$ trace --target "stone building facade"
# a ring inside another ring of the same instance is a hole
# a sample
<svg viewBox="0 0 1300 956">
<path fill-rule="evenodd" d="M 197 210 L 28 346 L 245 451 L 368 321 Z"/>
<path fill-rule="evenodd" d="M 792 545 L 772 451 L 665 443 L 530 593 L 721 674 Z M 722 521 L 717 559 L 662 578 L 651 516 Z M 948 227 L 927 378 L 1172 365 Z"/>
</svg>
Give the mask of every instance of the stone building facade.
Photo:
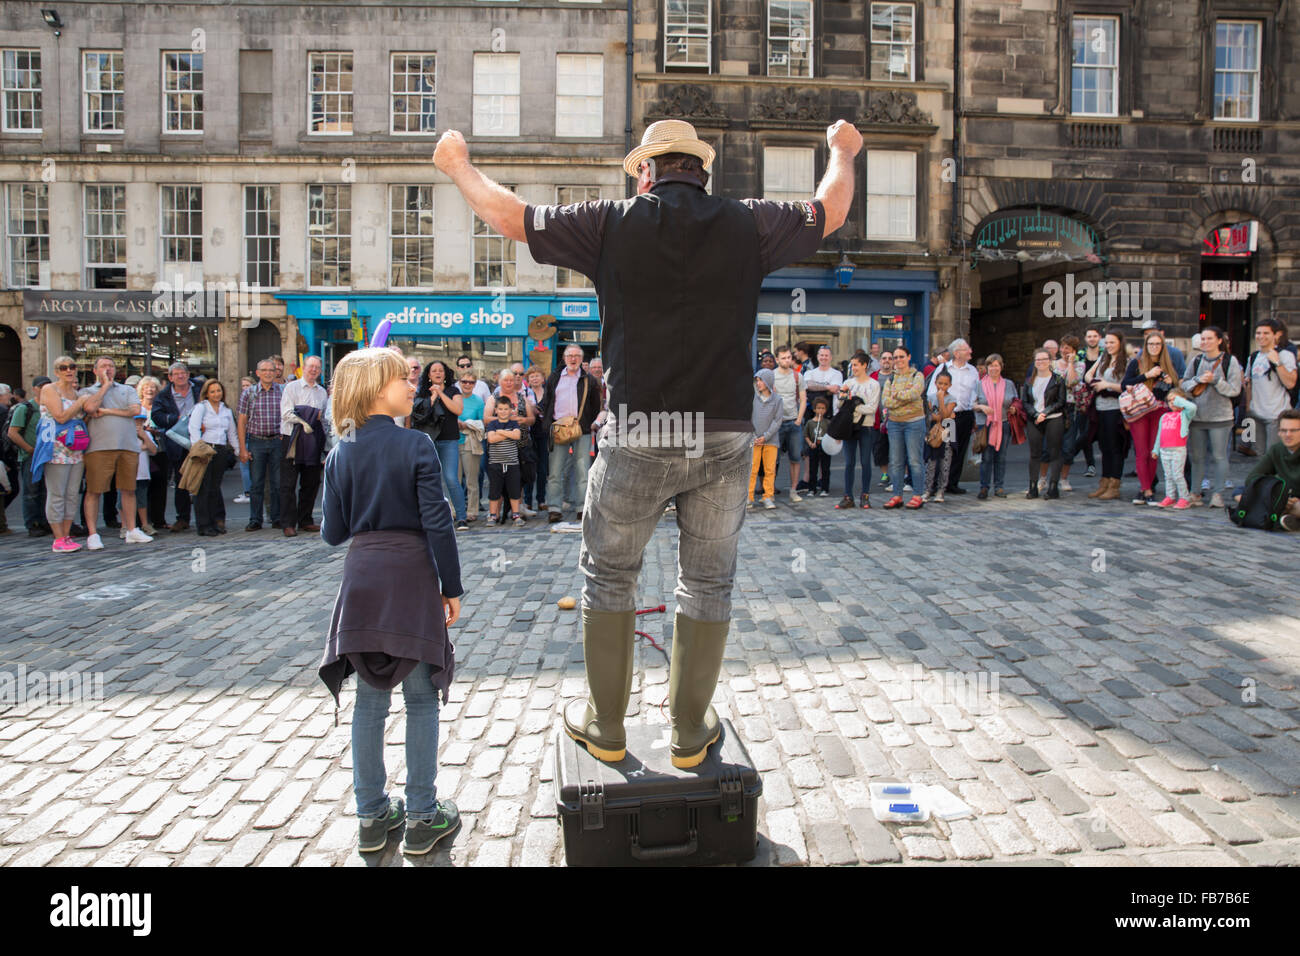
<svg viewBox="0 0 1300 956">
<path fill-rule="evenodd" d="M 5 215 L 0 312 L 0 371 L 19 382 L 49 371 L 53 358 L 65 350 L 87 359 L 99 350 L 120 356 L 120 372 L 160 371 L 175 357 L 232 385 L 268 352 L 324 354 L 327 367 L 386 317 L 394 317 L 393 340 L 427 359 L 471 352 L 483 372 L 529 355 L 542 343 L 527 333 L 545 326 L 552 347 L 565 336 L 593 342 L 598 315 L 589 282 L 533 262 L 526 247 L 489 233 L 430 159 L 438 134 L 451 127 L 465 132 L 475 162 L 531 202 L 626 195 L 627 179 L 619 167 L 626 139 L 626 9 L 624 3 L 551 1 L 526 3 L 432 2 L 420 5 L 107 3 L 61 7 L 14 2 L 0 6 L 0 56 L 3 60 L 0 178 Z M 185 282 L 232 287 L 248 281 L 257 316 L 231 315 L 231 298 L 206 300 L 171 318 L 139 310 L 138 300 L 178 274 Z"/>
<path fill-rule="evenodd" d="M 637 134 L 657 118 L 687 119 L 717 151 L 710 189 L 732 197 L 810 198 L 826 167 L 826 126 L 839 118 L 855 123 L 865 136 L 853 203 L 846 224 L 827 240 L 814 258 L 768 276 L 760 302 L 758 347 L 803 343 L 830 345 L 837 362 L 874 343 L 887 348 L 900 341 L 920 351 L 956 326 L 956 287 L 959 259 L 948 254 L 953 232 L 951 122 L 952 3 L 770 2 L 763 0 L 636 0 L 634 5 L 635 109 Z"/>
<path fill-rule="evenodd" d="M 1199 327 L 1215 323 L 1227 329 L 1239 357 L 1248 354 L 1255 321 L 1269 316 L 1293 323 L 1300 306 L 1300 277 L 1296 271 L 1300 229 L 1300 31 L 1295 4 L 1267 0 L 964 0 L 960 61 L 961 215 L 967 254 L 972 257 L 969 331 L 977 352 L 1003 351 L 1016 375 L 1029 368 L 1030 350 L 1045 339 L 1110 321 L 1140 338 L 1142 324 L 1153 318 L 1185 348 Z M 1107 316 L 1089 316 L 1083 283 L 1121 283 L 1109 288 Z M 1068 285 L 1077 291 L 1075 314 L 1062 314 L 1053 296 Z M 1141 307 L 1124 309 L 1118 291 L 1142 294 Z M 1086 239 L 1060 241 L 1058 234 L 1074 229 Z"/>
</svg>

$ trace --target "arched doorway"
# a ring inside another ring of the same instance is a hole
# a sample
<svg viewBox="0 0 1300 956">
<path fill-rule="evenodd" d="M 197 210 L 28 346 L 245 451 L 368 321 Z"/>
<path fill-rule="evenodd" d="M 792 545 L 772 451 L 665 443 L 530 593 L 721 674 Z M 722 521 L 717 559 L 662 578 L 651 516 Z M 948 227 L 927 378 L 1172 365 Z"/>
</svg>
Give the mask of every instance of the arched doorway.
<svg viewBox="0 0 1300 956">
<path fill-rule="evenodd" d="M 973 243 L 970 326 L 970 342 L 976 361 L 995 351 L 1004 357 L 1007 375 L 1017 381 L 1027 373 L 1034 349 L 1048 339 L 1059 339 L 1070 332 L 1081 336 L 1088 326 L 1109 320 L 1121 305 L 1126 311 L 1130 304 L 1118 302 L 1117 288 L 1107 282 L 1101 235 L 1076 213 L 1058 207 L 1036 206 L 1007 208 L 988 215 L 976 231 Z"/>
<path fill-rule="evenodd" d="M 26 390 L 27 384 L 22 381 L 22 346 L 17 332 L 8 326 L 0 325 L 0 383 L 8 384 L 11 388 L 22 387 Z"/>
<path fill-rule="evenodd" d="M 248 357 L 249 371 L 256 367 L 257 362 L 269 356 L 281 354 L 281 337 L 279 329 L 274 322 L 262 319 L 258 325 L 248 331 L 247 341 L 248 345 L 247 353 Z"/>
</svg>

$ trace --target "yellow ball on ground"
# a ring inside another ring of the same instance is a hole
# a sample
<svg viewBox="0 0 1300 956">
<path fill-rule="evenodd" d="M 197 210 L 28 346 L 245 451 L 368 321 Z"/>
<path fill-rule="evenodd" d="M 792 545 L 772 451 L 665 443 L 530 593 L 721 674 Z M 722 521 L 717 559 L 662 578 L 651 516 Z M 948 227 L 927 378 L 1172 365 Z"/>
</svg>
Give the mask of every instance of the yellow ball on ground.
<svg viewBox="0 0 1300 956">
<path fill-rule="evenodd" d="M 570 596 L 565 596 L 558 600 L 557 604 L 560 609 L 568 610 L 576 608 L 576 600 Z"/>
</svg>

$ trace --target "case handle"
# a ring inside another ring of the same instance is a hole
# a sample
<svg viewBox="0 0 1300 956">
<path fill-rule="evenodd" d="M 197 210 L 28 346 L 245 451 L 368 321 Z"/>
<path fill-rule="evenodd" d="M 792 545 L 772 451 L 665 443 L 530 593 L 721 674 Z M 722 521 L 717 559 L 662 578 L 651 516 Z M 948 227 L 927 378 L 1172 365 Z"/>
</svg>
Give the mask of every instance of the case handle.
<svg viewBox="0 0 1300 956">
<path fill-rule="evenodd" d="M 698 842 L 697 831 L 693 829 L 689 832 L 688 840 L 681 844 L 652 847 L 643 847 L 637 842 L 632 842 L 631 853 L 634 859 L 645 861 L 653 861 L 688 856 L 695 854 L 698 848 Z"/>
</svg>

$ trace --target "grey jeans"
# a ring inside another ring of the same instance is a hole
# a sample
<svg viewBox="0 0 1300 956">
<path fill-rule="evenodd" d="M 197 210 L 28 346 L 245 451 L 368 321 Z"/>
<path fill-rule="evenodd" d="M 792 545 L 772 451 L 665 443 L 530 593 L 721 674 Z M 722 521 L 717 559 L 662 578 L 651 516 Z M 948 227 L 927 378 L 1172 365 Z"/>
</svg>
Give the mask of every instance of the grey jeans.
<svg viewBox="0 0 1300 956">
<path fill-rule="evenodd" d="M 670 498 L 676 496 L 676 520 L 679 531 L 678 577 L 674 594 L 679 610 L 688 617 L 704 622 L 729 621 L 739 535 L 746 514 L 747 482 L 752 470 L 752 432 L 705 432 L 698 457 L 688 457 L 685 447 L 628 447 L 605 442 L 610 426 L 606 423 L 598 437 L 600 452 L 590 470 L 585 510 L 583 514 L 580 565 L 585 578 L 581 606 L 596 610 L 618 612 L 635 609 L 637 582 L 645 550 Z"/>
</svg>

